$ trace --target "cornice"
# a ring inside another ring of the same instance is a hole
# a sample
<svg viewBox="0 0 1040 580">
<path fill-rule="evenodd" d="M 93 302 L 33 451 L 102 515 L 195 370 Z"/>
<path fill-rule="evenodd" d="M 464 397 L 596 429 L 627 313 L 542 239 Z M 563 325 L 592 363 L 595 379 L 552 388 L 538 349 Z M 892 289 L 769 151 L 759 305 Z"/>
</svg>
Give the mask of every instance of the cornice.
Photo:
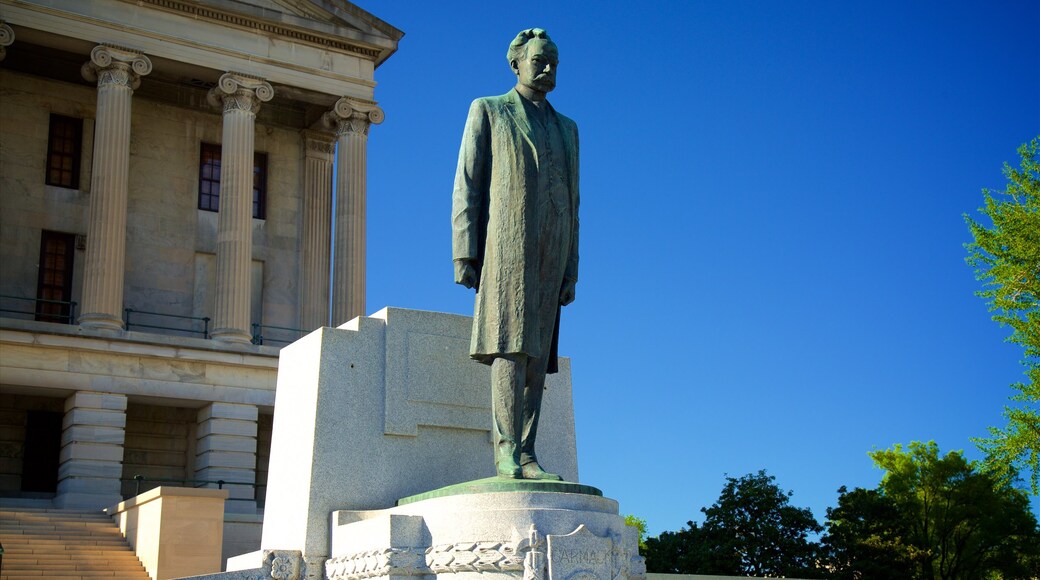
<svg viewBox="0 0 1040 580">
<path fill-rule="evenodd" d="M 210 29 L 224 29 L 236 35 L 246 34 L 267 39 L 278 38 L 271 34 L 264 34 L 251 26 L 236 26 L 158 6 L 159 2 L 191 8 L 205 8 L 182 0 L 91 0 L 105 5 L 105 11 L 81 9 L 91 6 L 78 0 L 0 0 L 0 17 L 18 31 L 19 25 L 34 33 L 37 43 L 50 46 L 40 35 L 52 35 L 86 42 L 86 46 L 67 50 L 79 51 L 100 41 L 131 47 L 153 57 L 159 57 L 215 70 L 234 68 L 264 76 L 274 85 L 283 85 L 326 95 L 347 94 L 363 98 L 369 97 L 376 83 L 368 77 L 363 66 L 360 72 L 346 68 L 329 69 L 318 66 L 313 55 L 328 52 L 373 63 L 372 57 L 336 50 L 333 44 L 294 43 L 310 53 L 309 61 L 304 62 L 282 57 L 274 58 L 263 52 L 251 52 L 239 45 L 225 45 L 213 43 L 198 35 L 175 34 L 176 25 Z M 137 9 L 153 11 L 166 27 L 143 27 L 127 22 Z M 329 36 L 342 46 L 361 41 L 343 36 L 337 36 Z M 121 6 L 127 6 L 122 19 L 106 17 L 107 10 L 121 10 Z M 366 46 L 372 55 L 378 51 L 376 46 Z M 348 33 L 345 25 L 338 30 Z M 192 21 L 184 25 L 178 20 Z"/>
<path fill-rule="evenodd" d="M 196 20 L 204 20 L 226 26 L 233 26 L 241 29 L 289 38 L 296 41 L 345 52 L 356 54 L 376 61 L 387 49 L 352 39 L 322 34 L 302 28 L 253 17 L 220 10 L 215 8 L 184 0 L 131 0 L 135 4 L 143 4 L 168 12 L 184 15 Z"/>
</svg>

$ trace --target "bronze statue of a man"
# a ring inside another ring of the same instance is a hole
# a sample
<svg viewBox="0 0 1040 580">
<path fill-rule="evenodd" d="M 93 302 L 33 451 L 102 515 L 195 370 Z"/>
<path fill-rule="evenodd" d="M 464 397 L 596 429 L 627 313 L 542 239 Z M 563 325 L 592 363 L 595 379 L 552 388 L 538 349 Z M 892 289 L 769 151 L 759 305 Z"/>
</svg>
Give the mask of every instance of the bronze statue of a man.
<svg viewBox="0 0 1040 580">
<path fill-rule="evenodd" d="M 491 366 L 496 468 L 500 477 L 551 480 L 562 479 L 541 469 L 535 454 L 535 442 L 546 373 L 556 371 L 556 345 L 560 307 L 574 301 L 578 269 L 578 136 L 576 123 L 556 111 L 545 98 L 555 87 L 558 58 L 557 47 L 544 30 L 535 28 L 521 31 L 509 46 L 507 57 L 518 83 L 505 95 L 477 99 L 471 104 L 463 136 L 453 194 L 453 253 L 456 283 L 476 289 L 471 357 Z"/>
</svg>

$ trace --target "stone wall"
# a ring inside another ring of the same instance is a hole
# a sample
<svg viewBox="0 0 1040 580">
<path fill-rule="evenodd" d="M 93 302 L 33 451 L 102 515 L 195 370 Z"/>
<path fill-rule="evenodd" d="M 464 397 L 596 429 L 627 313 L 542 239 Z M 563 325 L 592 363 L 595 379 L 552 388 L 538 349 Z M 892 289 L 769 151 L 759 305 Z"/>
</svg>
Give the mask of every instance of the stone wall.
<svg viewBox="0 0 1040 580">
<path fill-rule="evenodd" d="M 130 497 L 161 485 L 182 485 L 172 480 L 194 479 L 194 470 L 196 410 L 190 408 L 152 405 L 130 402 L 127 407 L 121 493 L 124 498 Z M 139 490 L 136 482 L 131 479 L 137 475 L 153 480 L 163 479 L 168 481 L 142 481 Z"/>
<path fill-rule="evenodd" d="M 89 203 L 90 168 L 92 157 L 96 90 L 88 86 L 79 86 L 16 73 L 0 68 L 0 192 L 0 256 L 0 295 L 35 297 L 36 292 L 41 229 L 86 235 Z M 81 158 L 80 189 L 75 190 L 45 185 L 49 116 L 53 113 L 84 119 L 83 154 Z M 79 301 L 82 284 L 82 272 L 75 272 L 72 300 Z M 0 300 L 0 308 L 25 307 L 24 303 Z M 81 248 L 76 254 L 77 263 L 83 263 L 83 252 Z"/>
<path fill-rule="evenodd" d="M 199 149 L 202 142 L 221 142 L 221 116 L 203 103 L 188 103 L 191 107 L 178 107 L 136 96 L 132 103 L 124 292 L 124 307 L 183 316 L 213 315 L 200 306 L 212 304 L 213 280 L 198 279 L 198 274 L 208 275 L 208 269 L 198 267 L 199 256 L 215 255 L 217 213 L 197 209 Z M 0 188 L 0 256 L 0 295 L 34 297 L 36 292 L 41 229 L 86 235 L 96 89 L 89 86 L 57 81 L 0 69 Z M 253 219 L 254 303 L 252 322 L 297 329 L 298 325 L 299 234 L 300 230 L 303 150 L 298 130 L 256 123 L 255 150 L 267 154 L 267 219 Z M 79 190 L 44 185 L 48 138 L 49 116 L 52 112 L 85 119 Z M 72 300 L 80 301 L 84 258 L 82 248 L 76 253 Z M 0 298 L 0 308 L 32 307 Z M 162 323 L 162 319 L 148 319 L 149 324 Z"/>
</svg>

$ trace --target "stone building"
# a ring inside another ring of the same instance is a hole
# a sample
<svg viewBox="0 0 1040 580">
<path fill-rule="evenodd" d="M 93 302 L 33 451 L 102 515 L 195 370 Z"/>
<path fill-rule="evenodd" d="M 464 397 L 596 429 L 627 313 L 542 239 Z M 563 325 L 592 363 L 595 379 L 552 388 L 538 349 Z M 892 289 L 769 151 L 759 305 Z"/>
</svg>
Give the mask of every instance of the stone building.
<svg viewBox="0 0 1040 580">
<path fill-rule="evenodd" d="M 374 99 L 374 70 L 395 52 L 402 32 L 344 0 L 0 0 L 0 498 L 5 501 L 91 509 L 106 507 L 157 484 L 222 485 L 231 492 L 226 514 L 225 551 L 248 551 L 262 513 L 279 347 L 322 325 L 338 324 L 365 313 L 366 133 L 384 116 Z M 331 239 L 335 239 L 335 261 L 330 271 Z"/>
</svg>

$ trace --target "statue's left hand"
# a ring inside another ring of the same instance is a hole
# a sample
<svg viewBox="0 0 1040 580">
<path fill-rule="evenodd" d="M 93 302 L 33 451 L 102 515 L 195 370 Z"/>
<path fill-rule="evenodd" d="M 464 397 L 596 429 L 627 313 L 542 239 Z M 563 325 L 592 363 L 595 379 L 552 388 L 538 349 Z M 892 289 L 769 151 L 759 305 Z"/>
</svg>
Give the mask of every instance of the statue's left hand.
<svg viewBox="0 0 1040 580">
<path fill-rule="evenodd" d="M 568 279 L 564 279 L 560 295 L 560 304 L 565 306 L 573 302 L 575 298 L 576 286 L 576 280 Z"/>
<path fill-rule="evenodd" d="M 459 259 L 454 261 L 455 267 L 455 282 L 468 288 L 475 288 L 479 280 L 479 276 L 475 264 L 472 260 Z"/>
</svg>

